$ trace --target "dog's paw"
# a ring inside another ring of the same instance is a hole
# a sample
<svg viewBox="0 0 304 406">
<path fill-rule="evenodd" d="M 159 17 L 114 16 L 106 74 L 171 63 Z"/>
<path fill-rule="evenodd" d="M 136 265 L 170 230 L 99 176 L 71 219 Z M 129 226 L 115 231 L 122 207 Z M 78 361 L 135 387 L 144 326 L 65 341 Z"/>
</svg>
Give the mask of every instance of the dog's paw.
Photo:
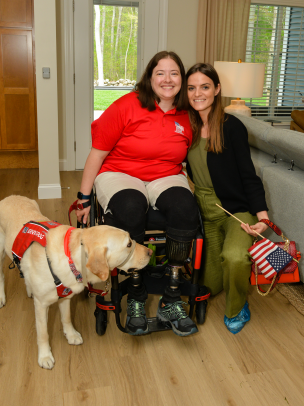
<svg viewBox="0 0 304 406">
<path fill-rule="evenodd" d="M 48 356 L 42 356 L 38 358 L 38 362 L 39 366 L 45 369 L 52 369 L 54 367 L 55 361 L 53 356 L 51 352 L 50 353 Z"/>
<path fill-rule="evenodd" d="M 65 335 L 67 339 L 69 344 L 72 345 L 80 345 L 84 342 L 83 341 L 81 334 L 75 330 L 72 332 L 68 334 L 66 332 Z"/>
<path fill-rule="evenodd" d="M 0 296 L 0 308 L 2 308 L 6 303 L 6 299 L 5 294 L 4 296 Z"/>
</svg>

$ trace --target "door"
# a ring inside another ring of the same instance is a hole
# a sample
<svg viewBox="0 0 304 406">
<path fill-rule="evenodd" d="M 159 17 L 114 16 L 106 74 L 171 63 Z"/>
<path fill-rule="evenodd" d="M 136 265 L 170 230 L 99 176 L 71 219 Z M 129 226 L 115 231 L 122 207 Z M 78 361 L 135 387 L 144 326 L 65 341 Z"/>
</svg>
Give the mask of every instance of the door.
<svg viewBox="0 0 304 406">
<path fill-rule="evenodd" d="M 1 0 L 0 7 L 0 111 L 1 124 L 0 150 L 13 151 L 19 150 L 26 151 L 37 151 L 36 117 L 34 67 L 33 48 L 33 12 L 31 0 Z"/>
</svg>

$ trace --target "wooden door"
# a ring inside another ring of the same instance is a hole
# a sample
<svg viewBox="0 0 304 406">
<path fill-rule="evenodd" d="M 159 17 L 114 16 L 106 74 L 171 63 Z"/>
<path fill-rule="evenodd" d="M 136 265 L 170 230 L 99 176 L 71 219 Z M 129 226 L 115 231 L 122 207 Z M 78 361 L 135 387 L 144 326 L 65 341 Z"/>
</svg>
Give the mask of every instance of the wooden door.
<svg viewBox="0 0 304 406">
<path fill-rule="evenodd" d="M 0 117 L 1 121 L 0 126 L 0 151 L 37 151 L 36 113 L 35 86 L 35 71 L 33 49 L 33 7 L 32 0 L 1 0 L 0 5 Z"/>
</svg>

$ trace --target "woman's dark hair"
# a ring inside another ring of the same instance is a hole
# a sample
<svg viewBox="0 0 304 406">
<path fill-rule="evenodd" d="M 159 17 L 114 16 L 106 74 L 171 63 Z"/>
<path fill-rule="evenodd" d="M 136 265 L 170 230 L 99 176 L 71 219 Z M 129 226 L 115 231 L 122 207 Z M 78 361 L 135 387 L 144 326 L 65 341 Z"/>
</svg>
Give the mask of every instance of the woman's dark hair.
<svg viewBox="0 0 304 406">
<path fill-rule="evenodd" d="M 143 108 L 147 108 L 150 112 L 151 111 L 155 110 L 155 101 L 160 102 L 159 98 L 154 92 L 151 85 L 151 79 L 154 68 L 157 66 L 159 61 L 163 59 L 171 59 L 175 61 L 179 68 L 181 76 L 182 81 L 180 90 L 175 97 L 173 104 L 177 110 L 183 110 L 187 109 L 188 102 L 187 97 L 186 83 L 185 70 L 182 61 L 176 53 L 168 51 L 161 51 L 155 55 L 150 61 L 147 66 L 139 82 L 136 84 L 135 89 L 138 93 L 138 98 L 140 101 Z"/>
<path fill-rule="evenodd" d="M 215 97 L 208 116 L 208 130 L 209 134 L 206 147 L 207 151 L 218 153 L 221 153 L 223 149 L 223 133 L 224 113 L 221 101 L 221 89 Z M 189 69 L 186 75 L 187 82 L 190 76 L 198 72 L 204 74 L 212 80 L 215 88 L 216 89 L 220 83 L 219 77 L 216 71 L 212 65 L 207 63 L 197 63 Z M 203 126 L 203 122 L 198 111 L 194 110 L 189 104 L 188 111 L 193 134 L 192 147 L 198 146 L 201 135 L 201 130 Z"/>
</svg>

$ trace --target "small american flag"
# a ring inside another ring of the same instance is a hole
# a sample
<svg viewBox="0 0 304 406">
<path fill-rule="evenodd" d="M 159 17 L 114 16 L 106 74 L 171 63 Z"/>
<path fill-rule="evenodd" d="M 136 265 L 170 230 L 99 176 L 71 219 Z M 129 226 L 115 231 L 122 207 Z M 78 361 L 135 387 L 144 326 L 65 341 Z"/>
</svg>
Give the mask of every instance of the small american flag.
<svg viewBox="0 0 304 406">
<path fill-rule="evenodd" d="M 261 239 L 263 240 L 257 242 L 250 248 L 248 250 L 252 258 L 266 279 L 270 279 L 290 262 L 293 258 L 290 254 L 285 251 L 266 238 Z"/>
</svg>

